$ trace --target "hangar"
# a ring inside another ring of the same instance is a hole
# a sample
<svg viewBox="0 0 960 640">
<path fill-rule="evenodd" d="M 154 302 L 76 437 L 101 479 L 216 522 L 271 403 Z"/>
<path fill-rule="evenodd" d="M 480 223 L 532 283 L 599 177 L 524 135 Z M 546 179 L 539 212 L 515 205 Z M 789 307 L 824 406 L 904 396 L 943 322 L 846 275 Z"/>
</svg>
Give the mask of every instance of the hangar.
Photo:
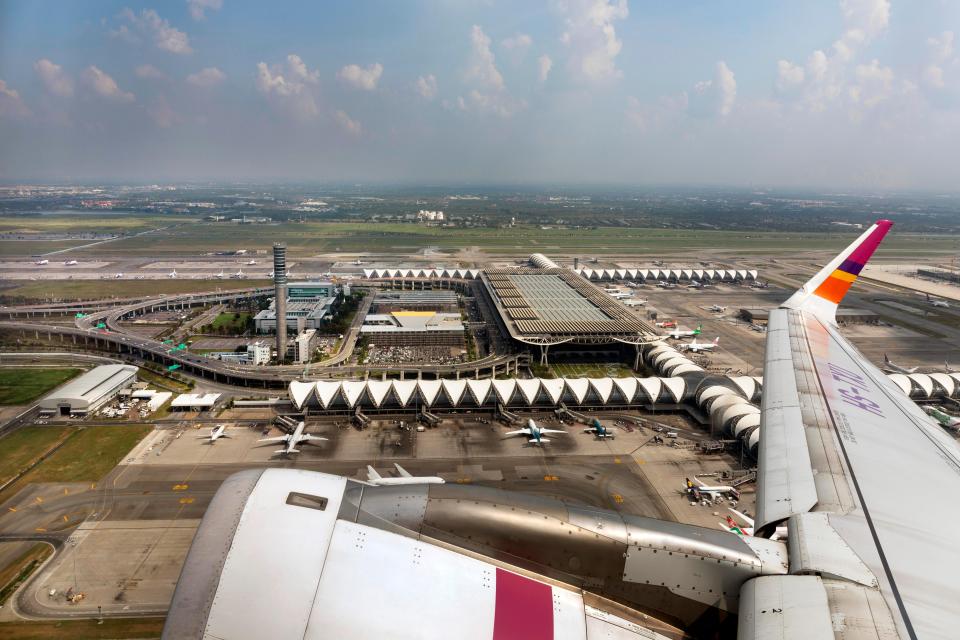
<svg viewBox="0 0 960 640">
<path fill-rule="evenodd" d="M 84 415 L 93 411 L 116 396 L 121 389 L 135 382 L 138 370 L 137 366 L 118 364 L 97 366 L 54 391 L 39 402 L 40 412 L 47 414 L 56 413 L 60 415 Z"/>
</svg>

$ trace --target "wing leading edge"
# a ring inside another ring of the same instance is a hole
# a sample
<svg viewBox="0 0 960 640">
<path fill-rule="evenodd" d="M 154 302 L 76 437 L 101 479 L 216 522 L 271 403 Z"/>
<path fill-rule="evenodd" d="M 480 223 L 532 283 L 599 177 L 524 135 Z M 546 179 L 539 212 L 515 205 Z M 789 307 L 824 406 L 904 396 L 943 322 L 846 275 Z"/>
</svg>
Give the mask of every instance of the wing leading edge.
<svg viewBox="0 0 960 640">
<path fill-rule="evenodd" d="M 880 220 L 771 315 L 767 344 L 758 483 L 757 530 L 762 536 L 785 522 L 790 528 L 790 575 L 769 582 L 742 603 L 741 614 L 744 620 L 774 594 L 794 589 L 783 585 L 802 574 L 821 575 L 821 583 L 805 582 L 804 590 L 823 590 L 831 611 L 841 610 L 848 620 L 857 620 L 868 637 L 950 638 L 960 626 L 960 610 L 954 605 L 960 589 L 960 549 L 953 538 L 960 525 L 960 511 L 951 508 L 951 499 L 960 488 L 960 448 L 928 420 L 918 408 L 840 334 L 834 322 L 837 305 L 891 224 Z"/>
</svg>

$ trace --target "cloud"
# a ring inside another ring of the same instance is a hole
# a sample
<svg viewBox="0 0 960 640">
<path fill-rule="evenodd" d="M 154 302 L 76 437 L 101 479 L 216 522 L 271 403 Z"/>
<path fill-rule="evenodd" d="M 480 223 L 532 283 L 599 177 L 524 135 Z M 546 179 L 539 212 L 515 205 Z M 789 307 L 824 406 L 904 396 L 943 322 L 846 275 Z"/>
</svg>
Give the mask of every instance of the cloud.
<svg viewBox="0 0 960 640">
<path fill-rule="evenodd" d="M 490 48 L 491 40 L 479 25 L 473 25 L 470 32 L 471 51 L 467 68 L 464 73 L 464 80 L 472 87 L 465 97 L 461 95 L 456 102 L 460 110 L 494 114 L 500 117 L 509 117 L 526 106 L 526 102 L 513 99 L 507 90 L 504 79 L 496 65 L 495 57 Z"/>
<path fill-rule="evenodd" d="M 933 36 L 927 39 L 927 44 L 930 54 L 931 61 L 925 68 L 922 75 L 922 79 L 927 85 L 937 89 L 943 89 L 946 85 L 944 64 L 949 62 L 954 64 L 958 61 L 953 57 L 954 49 L 954 32 L 945 30 L 940 36 Z"/>
<path fill-rule="evenodd" d="M 30 111 L 23 102 L 18 92 L 7 85 L 5 81 L 0 80 L 0 116 L 11 116 L 18 117 L 30 115 Z"/>
<path fill-rule="evenodd" d="M 622 73 L 616 66 L 616 59 L 622 48 L 622 41 L 618 39 L 615 29 L 615 22 L 626 18 L 629 14 L 627 0 L 565 0 L 561 5 L 561 11 L 565 16 L 565 29 L 560 39 L 571 51 L 570 63 L 574 72 L 581 77 L 592 82 L 610 81 L 621 77 Z"/>
<path fill-rule="evenodd" d="M 148 116 L 161 128 L 169 128 L 181 122 L 182 118 L 173 109 L 169 104 L 164 96 L 159 96 L 148 106 L 147 111 Z"/>
<path fill-rule="evenodd" d="M 137 77 L 147 79 L 166 79 L 167 76 L 160 70 L 154 66 L 149 64 L 144 64 L 136 67 L 134 72 Z"/>
<path fill-rule="evenodd" d="M 890 0 L 840 0 L 839 5 L 845 29 L 828 51 L 816 50 L 812 52 L 803 66 L 782 59 L 777 62 L 777 87 L 785 96 L 793 94 L 799 95 L 803 107 L 815 112 L 822 111 L 846 95 L 851 98 L 859 93 L 855 90 L 851 92 L 848 77 L 849 67 L 865 47 L 888 28 L 890 16 Z"/>
<path fill-rule="evenodd" d="M 716 116 L 727 117 L 731 112 L 736 99 L 737 85 L 734 74 L 723 60 L 716 64 L 714 78 L 696 83 L 690 96 L 688 96 L 687 103 L 692 114 L 700 116 Z"/>
<path fill-rule="evenodd" d="M 337 76 L 339 79 L 354 88 L 367 91 L 372 91 L 376 89 L 379 80 L 383 72 L 383 66 L 379 63 L 375 63 L 364 68 L 354 64 L 346 65 L 338 71 Z"/>
<path fill-rule="evenodd" d="M 309 86 L 318 84 L 319 70 L 311 71 L 297 54 L 288 54 L 285 64 L 268 66 L 264 61 L 257 64 L 256 88 L 275 103 L 291 110 L 294 114 L 303 119 L 314 118 L 319 112 L 315 99 Z"/>
<path fill-rule="evenodd" d="M 54 63 L 47 59 L 40 59 L 34 63 L 33 68 L 40 78 L 48 91 L 53 94 L 64 97 L 72 96 L 74 92 L 73 80 L 64 72 L 61 66 Z"/>
<path fill-rule="evenodd" d="M 544 54 L 539 57 L 537 61 L 538 67 L 538 81 L 543 84 L 547 79 L 553 66 L 553 61 L 548 55 Z"/>
<path fill-rule="evenodd" d="M 352 119 L 346 112 L 339 110 L 334 113 L 335 120 L 342 130 L 351 135 L 359 136 L 364 132 L 359 121 Z"/>
<path fill-rule="evenodd" d="M 524 51 L 532 45 L 533 41 L 530 35 L 522 33 L 518 33 L 513 36 L 507 38 L 501 41 L 501 45 L 504 49 L 511 50 Z"/>
<path fill-rule="evenodd" d="M 160 17 L 154 9 L 144 9 L 138 14 L 134 13 L 130 8 L 125 8 L 120 15 L 137 32 L 151 39 L 156 47 L 161 50 L 177 54 L 189 54 L 193 52 L 187 34 L 171 26 L 167 20 Z M 137 38 L 126 25 L 121 25 L 119 29 L 112 33 L 128 41 L 135 42 Z"/>
<path fill-rule="evenodd" d="M 91 65 L 84 70 L 81 75 L 81 79 L 89 89 L 99 96 L 111 100 L 119 102 L 131 102 L 135 100 L 134 94 L 121 90 L 113 78 L 95 66 Z"/>
<path fill-rule="evenodd" d="M 219 11 L 222 7 L 222 0 L 187 0 L 188 9 L 193 19 L 199 21 L 204 20 L 206 16 L 205 12 L 208 10 L 213 11 Z"/>
<path fill-rule="evenodd" d="M 894 71 L 889 67 L 881 66 L 878 60 L 873 59 L 869 64 L 857 66 L 855 70 L 856 84 L 848 88 L 848 94 L 852 102 L 870 108 L 874 107 L 891 96 L 894 90 Z"/>
<path fill-rule="evenodd" d="M 187 76 L 186 82 L 192 85 L 200 87 L 212 87 L 219 84 L 224 81 L 226 75 L 216 67 L 208 67 Z"/>
<path fill-rule="evenodd" d="M 419 76 L 415 84 L 415 87 L 420 96 L 427 100 L 432 100 L 436 97 L 438 89 L 437 82 L 435 76 L 431 74 L 424 76 Z"/>
</svg>

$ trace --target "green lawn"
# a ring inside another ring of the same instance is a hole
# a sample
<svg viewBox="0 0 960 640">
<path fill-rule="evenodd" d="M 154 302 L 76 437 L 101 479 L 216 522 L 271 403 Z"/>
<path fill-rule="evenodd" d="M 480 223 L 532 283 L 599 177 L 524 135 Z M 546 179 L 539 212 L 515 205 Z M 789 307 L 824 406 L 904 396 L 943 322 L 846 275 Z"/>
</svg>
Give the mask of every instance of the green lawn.
<svg viewBox="0 0 960 640">
<path fill-rule="evenodd" d="M 549 365 L 557 377 L 630 377 L 637 374 L 628 367 L 619 363 L 563 363 Z"/>
<path fill-rule="evenodd" d="M 28 368 L 12 367 L 0 369 L 0 405 L 15 405 L 26 404 L 36 399 L 79 374 L 83 370 L 75 368 Z"/>
<path fill-rule="evenodd" d="M 221 332 L 233 334 L 240 334 L 246 331 L 251 315 L 247 312 L 225 312 L 218 315 L 212 323 L 212 329 L 211 333 L 219 333 Z"/>
<path fill-rule="evenodd" d="M 84 620 L 36 621 L 0 622 L 0 636 L 6 640 L 37 640 L 53 638 L 68 638 L 72 640 L 118 640 L 132 638 L 141 639 L 160 638 L 165 618 L 161 617 L 151 617 L 149 618 L 105 618 L 100 625 L 96 619 Z"/>
<path fill-rule="evenodd" d="M 117 426 L 96 426 L 77 428 L 75 432 L 60 449 L 24 477 L 29 482 L 63 482 L 96 481 L 100 479 L 116 466 L 133 447 L 153 429 L 151 425 L 119 425 Z"/>
<path fill-rule="evenodd" d="M 6 482 L 27 466 L 43 453 L 50 449 L 53 445 L 67 435 L 71 427 L 48 426 L 32 426 L 20 429 L 0 439 L 0 484 Z"/>
</svg>

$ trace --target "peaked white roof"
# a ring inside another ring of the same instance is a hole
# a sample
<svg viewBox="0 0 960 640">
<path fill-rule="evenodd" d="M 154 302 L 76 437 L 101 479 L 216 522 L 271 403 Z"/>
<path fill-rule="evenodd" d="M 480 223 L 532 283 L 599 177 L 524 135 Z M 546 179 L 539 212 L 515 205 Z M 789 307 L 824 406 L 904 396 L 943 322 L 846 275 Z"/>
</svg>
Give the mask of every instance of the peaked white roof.
<svg viewBox="0 0 960 640">
<path fill-rule="evenodd" d="M 457 406 L 460 402 L 466 389 L 467 381 L 465 380 L 443 380 L 442 383 L 443 388 L 452 405 Z"/>
<path fill-rule="evenodd" d="M 548 395 L 553 403 L 559 403 L 563 393 L 564 385 L 564 379 L 541 379 L 541 386 Z"/>
<path fill-rule="evenodd" d="M 633 377 L 628 377 L 624 378 L 614 378 L 613 382 L 619 390 L 625 399 L 626 402 L 632 402 L 638 386 L 637 378 Z"/>
<path fill-rule="evenodd" d="M 888 379 L 901 389 L 904 394 L 909 395 L 912 387 L 912 384 L 909 378 L 903 374 L 888 374 Z"/>
<path fill-rule="evenodd" d="M 740 376 L 731 378 L 731 381 L 743 392 L 744 396 L 748 399 L 752 398 L 756 390 L 757 384 L 753 378 L 748 376 Z"/>
<path fill-rule="evenodd" d="M 441 380 L 419 380 L 417 384 L 427 406 L 432 406 L 441 388 Z"/>
<path fill-rule="evenodd" d="M 933 381 L 928 374 L 919 374 L 915 373 L 908 376 L 910 378 L 923 390 L 925 396 L 930 397 L 933 391 Z"/>
<path fill-rule="evenodd" d="M 467 386 L 476 403 L 480 405 L 484 404 L 490 391 L 493 382 L 489 379 L 484 379 L 482 380 L 467 380 Z"/>
<path fill-rule="evenodd" d="M 603 378 L 588 378 L 589 384 L 596 392 L 604 404 L 606 404 L 609 398 L 613 388 L 613 380 L 607 376 Z"/>
<path fill-rule="evenodd" d="M 664 378 L 663 381 L 664 386 L 668 389 L 675 402 L 679 402 L 681 399 L 686 386 L 684 380 L 679 378 Z"/>
<path fill-rule="evenodd" d="M 291 400 L 298 409 L 303 407 L 304 404 L 308 399 L 316 384 L 312 382 L 304 382 L 292 381 L 289 386 L 288 393 Z"/>
<path fill-rule="evenodd" d="M 932 373 L 928 375 L 940 385 L 948 396 L 952 396 L 956 386 L 956 382 L 953 377 L 945 373 Z"/>
<path fill-rule="evenodd" d="M 491 382 L 500 402 L 507 404 L 511 399 L 516 387 L 516 380 L 512 379 L 496 379 Z"/>
<path fill-rule="evenodd" d="M 574 396 L 578 404 L 582 403 L 589 389 L 589 382 L 584 378 L 564 378 L 564 381 L 567 387 Z"/>
<path fill-rule="evenodd" d="M 656 402 L 660 394 L 663 384 L 661 378 L 651 377 L 647 378 L 638 378 L 637 380 L 639 385 L 646 394 L 648 399 L 652 402 Z"/>
<path fill-rule="evenodd" d="M 316 395 L 322 407 L 327 408 L 336 395 L 340 388 L 340 382 L 324 381 L 316 381 Z"/>
<path fill-rule="evenodd" d="M 368 393 L 375 406 L 379 407 L 390 390 L 392 386 L 392 381 L 380 381 L 372 380 L 367 382 L 367 387 Z"/>
<path fill-rule="evenodd" d="M 394 380 L 393 385 L 394 391 L 397 396 L 398 400 L 402 406 L 406 406 L 417 387 L 417 380 Z"/>
<path fill-rule="evenodd" d="M 534 402 L 541 385 L 540 379 L 521 379 L 516 381 L 521 393 L 528 405 Z"/>
<path fill-rule="evenodd" d="M 366 381 L 344 381 L 341 385 L 343 396 L 350 408 L 354 407 L 357 401 L 364 391 L 366 387 Z"/>
</svg>

